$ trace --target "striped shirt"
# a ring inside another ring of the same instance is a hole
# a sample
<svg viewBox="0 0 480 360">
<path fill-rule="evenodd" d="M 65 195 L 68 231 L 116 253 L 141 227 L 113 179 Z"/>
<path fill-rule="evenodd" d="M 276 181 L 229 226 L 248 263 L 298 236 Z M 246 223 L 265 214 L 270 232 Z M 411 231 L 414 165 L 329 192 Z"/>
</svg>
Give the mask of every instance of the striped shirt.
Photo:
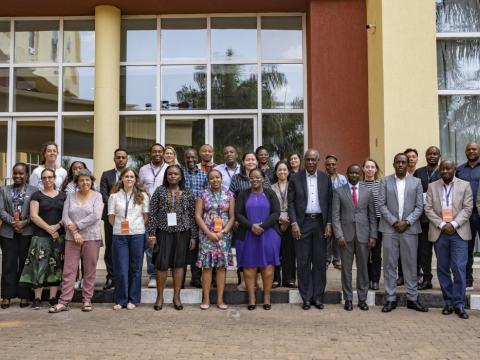
<svg viewBox="0 0 480 360">
<path fill-rule="evenodd" d="M 379 192 L 380 182 L 376 180 L 366 180 L 361 182 L 363 184 L 370 189 L 373 195 L 375 208 L 375 211 L 377 218 L 380 218 L 381 216 L 379 208 Z"/>
</svg>

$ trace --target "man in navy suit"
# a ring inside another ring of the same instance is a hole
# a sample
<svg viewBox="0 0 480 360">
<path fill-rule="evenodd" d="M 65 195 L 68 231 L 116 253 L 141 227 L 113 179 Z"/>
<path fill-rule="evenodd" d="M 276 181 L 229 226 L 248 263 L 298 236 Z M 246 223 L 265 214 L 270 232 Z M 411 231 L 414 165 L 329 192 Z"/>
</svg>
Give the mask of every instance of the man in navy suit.
<svg viewBox="0 0 480 360">
<path fill-rule="evenodd" d="M 295 249 L 297 258 L 298 288 L 303 301 L 303 310 L 309 310 L 312 303 L 319 309 L 324 309 L 323 300 L 326 284 L 326 270 L 325 266 L 326 256 L 326 239 L 332 235 L 332 185 L 330 177 L 322 171 L 317 170 L 319 155 L 318 150 L 310 149 L 305 152 L 304 161 L 305 169 L 293 175 L 289 182 L 288 193 L 288 209 L 290 220 L 292 224 L 292 234 L 295 241 Z"/>
</svg>

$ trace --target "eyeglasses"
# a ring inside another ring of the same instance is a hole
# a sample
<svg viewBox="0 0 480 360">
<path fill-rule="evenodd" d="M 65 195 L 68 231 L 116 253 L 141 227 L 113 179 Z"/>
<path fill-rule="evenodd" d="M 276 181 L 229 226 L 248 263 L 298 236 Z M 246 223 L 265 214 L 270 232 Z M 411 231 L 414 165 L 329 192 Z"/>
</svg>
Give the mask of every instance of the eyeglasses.
<svg viewBox="0 0 480 360">
<path fill-rule="evenodd" d="M 42 182 L 43 181 L 48 180 L 52 180 L 56 177 L 52 176 L 48 176 L 44 177 L 41 177 Z"/>
</svg>

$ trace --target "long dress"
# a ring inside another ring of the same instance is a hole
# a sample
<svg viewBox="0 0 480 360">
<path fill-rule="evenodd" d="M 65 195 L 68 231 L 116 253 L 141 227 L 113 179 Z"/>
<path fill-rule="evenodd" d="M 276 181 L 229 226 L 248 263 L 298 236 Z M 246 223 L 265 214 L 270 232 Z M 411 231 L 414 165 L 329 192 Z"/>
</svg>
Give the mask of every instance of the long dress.
<svg viewBox="0 0 480 360">
<path fill-rule="evenodd" d="M 276 266 L 280 265 L 280 249 L 281 241 L 280 234 L 273 228 L 267 228 L 260 236 L 254 235 L 250 229 L 248 230 L 244 241 L 238 241 L 236 246 L 241 246 L 241 249 L 237 249 L 237 259 L 238 267 L 254 268 L 258 267 L 262 268 L 271 265 Z M 267 219 L 270 213 L 270 204 L 264 193 L 258 193 L 252 192 L 247 200 L 245 209 L 248 220 L 253 224 L 262 222 Z"/>
<path fill-rule="evenodd" d="M 200 237 L 198 259 L 196 265 L 201 268 L 224 267 L 233 265 L 233 259 L 231 251 L 232 233 L 224 234 L 223 239 L 217 242 L 214 242 L 208 239 L 204 232 L 199 230 L 199 239 Z M 222 219 L 224 226 L 229 222 L 229 214 L 230 202 L 234 195 L 229 191 L 225 192 L 215 193 L 209 190 L 204 190 L 199 196 L 203 202 L 203 211 L 202 218 L 209 230 L 213 230 L 216 216 Z"/>
</svg>

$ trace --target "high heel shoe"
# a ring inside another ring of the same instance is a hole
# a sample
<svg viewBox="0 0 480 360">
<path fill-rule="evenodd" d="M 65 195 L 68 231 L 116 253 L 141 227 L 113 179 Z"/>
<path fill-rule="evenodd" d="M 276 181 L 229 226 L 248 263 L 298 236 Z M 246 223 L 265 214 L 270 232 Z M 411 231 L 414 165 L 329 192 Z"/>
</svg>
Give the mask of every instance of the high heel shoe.
<svg viewBox="0 0 480 360">
<path fill-rule="evenodd" d="M 162 310 L 163 306 L 163 303 L 159 304 L 155 303 L 157 304 L 154 304 L 153 308 L 155 311 L 159 311 Z"/>
<path fill-rule="evenodd" d="M 256 306 L 255 304 L 249 304 L 247 307 L 247 309 L 251 311 L 254 310 L 255 310 Z"/>
<path fill-rule="evenodd" d="M 271 310 L 271 304 L 263 304 L 263 309 L 266 310 Z"/>
<path fill-rule="evenodd" d="M 174 304 L 174 307 L 175 309 L 181 311 L 179 310 L 183 310 L 183 306 L 180 302 L 180 304 L 176 305 L 178 304 Z"/>
<path fill-rule="evenodd" d="M 10 307 L 10 299 L 4 299 L 1 305 L 1 309 L 6 309 Z"/>
</svg>

